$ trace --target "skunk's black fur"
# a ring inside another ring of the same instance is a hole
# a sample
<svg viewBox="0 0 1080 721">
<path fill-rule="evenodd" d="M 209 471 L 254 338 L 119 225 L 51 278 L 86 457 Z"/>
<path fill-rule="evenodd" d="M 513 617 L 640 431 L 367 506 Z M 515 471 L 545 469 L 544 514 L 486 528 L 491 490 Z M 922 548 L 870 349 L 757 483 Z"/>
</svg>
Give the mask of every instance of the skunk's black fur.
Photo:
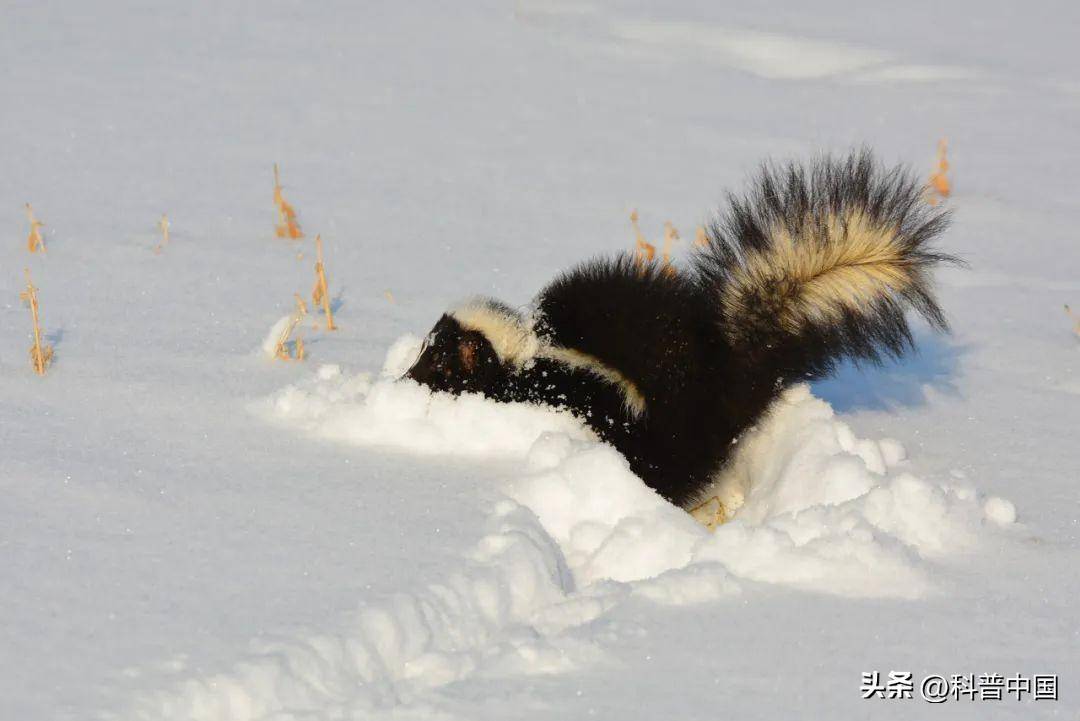
<svg viewBox="0 0 1080 721">
<path fill-rule="evenodd" d="M 956 260 L 931 248 L 930 243 L 944 228 L 948 218 L 922 201 L 922 186 L 902 169 L 884 170 L 864 151 L 842 159 L 823 158 L 807 169 L 794 165 L 764 167 L 747 197 L 730 197 L 730 211 L 711 226 L 707 247 L 693 258 L 689 272 L 636 263 L 628 257 L 590 261 L 560 276 L 541 291 L 528 315 L 491 300 L 474 300 L 443 315 L 407 377 L 444 392 L 478 392 L 496 400 L 537 402 L 570 409 L 623 454 L 639 477 L 672 502 L 689 508 L 728 460 L 738 437 L 755 423 L 787 385 L 828 374 L 842 357 L 878 362 L 883 355 L 898 355 L 913 344 L 904 310 L 914 308 L 934 327 L 945 330 L 945 319 L 932 294 L 930 272 L 937 264 Z"/>
</svg>

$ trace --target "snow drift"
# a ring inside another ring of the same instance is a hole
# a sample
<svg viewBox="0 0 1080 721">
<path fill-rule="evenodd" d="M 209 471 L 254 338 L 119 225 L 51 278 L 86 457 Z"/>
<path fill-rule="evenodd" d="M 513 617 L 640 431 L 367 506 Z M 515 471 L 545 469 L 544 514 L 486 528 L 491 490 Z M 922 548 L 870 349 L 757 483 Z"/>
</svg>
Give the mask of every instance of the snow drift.
<svg viewBox="0 0 1080 721">
<path fill-rule="evenodd" d="M 504 486 L 505 498 L 491 503 L 483 535 L 457 570 L 417 592 L 365 607 L 338 629 L 253 644 L 250 655 L 225 674 L 181 676 L 172 689 L 140 697 L 130 712 L 137 718 L 230 719 L 291 718 L 315 709 L 325 718 L 367 717 L 383 712 L 424 714 L 448 708 L 436 698 L 440 688 L 467 677 L 561 673 L 601 657 L 603 644 L 583 628 L 633 596 L 667 606 L 719 601 L 739 594 L 744 582 L 764 582 L 841 596 L 918 598 L 934 591 L 932 567 L 975 542 L 987 519 L 1003 525 L 1015 519 L 1015 509 L 1004 499 L 980 500 L 973 486 L 922 480 L 907 470 L 902 446 L 896 441 L 858 439 L 806 385 L 789 390 L 759 427 L 743 440 L 738 456 L 716 489 L 735 517 L 712 533 L 642 484 L 615 450 L 597 441 L 570 415 L 538 407 L 494 404 L 478 397 L 451 398 L 396 379 L 416 353 L 420 341 L 410 336 L 393 345 L 380 377 L 323 366 L 307 381 L 284 389 L 255 409 L 264 417 L 320 437 L 427 453 L 520 457 L 522 470 Z"/>
<path fill-rule="evenodd" d="M 362 444 L 401 448 L 416 453 L 487 457 L 523 456 L 538 436 L 546 431 L 563 433 L 578 438 L 590 438 L 592 434 L 570 414 L 525 404 L 505 405 L 495 404 L 475 395 L 456 398 L 443 394 L 432 394 L 418 384 L 395 381 L 417 356 L 421 340 L 411 335 L 402 338 L 389 349 L 381 376 L 375 380 L 369 373 L 346 375 L 337 365 L 322 365 L 307 383 L 287 387 L 256 411 L 323 438 Z"/>
</svg>

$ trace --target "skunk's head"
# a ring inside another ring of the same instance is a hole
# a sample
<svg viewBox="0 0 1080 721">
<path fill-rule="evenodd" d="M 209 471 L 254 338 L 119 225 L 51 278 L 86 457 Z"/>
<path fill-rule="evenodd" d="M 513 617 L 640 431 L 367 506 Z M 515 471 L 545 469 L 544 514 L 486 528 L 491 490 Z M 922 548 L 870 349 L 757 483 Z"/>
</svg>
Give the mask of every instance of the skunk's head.
<svg viewBox="0 0 1080 721">
<path fill-rule="evenodd" d="M 457 394 L 475 392 L 499 399 L 510 380 L 510 375 L 535 352 L 536 340 L 522 317 L 511 308 L 490 300 L 473 300 L 443 315 L 426 338 L 418 358 L 404 376 L 434 390 Z"/>
</svg>

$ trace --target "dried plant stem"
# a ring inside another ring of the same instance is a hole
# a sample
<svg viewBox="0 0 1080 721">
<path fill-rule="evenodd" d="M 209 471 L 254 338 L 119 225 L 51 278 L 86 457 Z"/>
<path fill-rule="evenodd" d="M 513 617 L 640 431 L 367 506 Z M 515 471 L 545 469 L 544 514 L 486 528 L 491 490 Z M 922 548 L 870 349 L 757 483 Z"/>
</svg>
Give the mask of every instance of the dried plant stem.
<svg viewBox="0 0 1080 721">
<path fill-rule="evenodd" d="M 942 200 L 949 197 L 951 193 L 951 183 L 947 175 L 950 167 L 947 157 L 947 140 L 943 137 L 939 142 L 937 152 L 937 158 L 934 171 L 930 175 L 928 183 L 928 201 L 931 205 L 935 205 Z"/>
<path fill-rule="evenodd" d="M 159 222 L 158 226 L 162 233 L 162 238 L 158 245 L 155 247 L 155 253 L 161 253 L 165 246 L 168 244 L 170 235 L 169 236 L 170 224 L 167 215 L 163 213 Z"/>
<path fill-rule="evenodd" d="M 679 233 L 669 220 L 664 225 L 664 241 L 662 253 L 662 258 L 666 272 L 675 272 L 671 262 L 671 252 L 674 245 L 680 238 Z"/>
<path fill-rule="evenodd" d="M 32 207 L 30 203 L 25 204 L 27 217 L 30 224 L 30 232 L 28 238 L 28 248 L 29 252 L 34 253 L 39 250 L 44 253 L 46 250 L 43 238 L 40 229 L 44 224 L 35 218 Z"/>
<path fill-rule="evenodd" d="M 327 320 L 326 330 L 336 330 L 337 328 L 334 323 L 329 298 L 328 286 L 323 258 L 321 235 L 316 235 L 316 241 L 317 259 L 315 267 L 316 277 L 316 281 L 312 293 L 312 300 L 314 305 L 321 305 Z"/>
<path fill-rule="evenodd" d="M 1064 306 L 1066 312 L 1073 321 L 1074 322 L 1073 331 L 1077 336 L 1080 336 L 1080 316 L 1075 312 L 1067 305 Z"/>
<path fill-rule="evenodd" d="M 296 218 L 296 213 L 294 209 L 284 198 L 281 185 L 278 165 L 274 163 L 274 202 L 278 212 L 278 223 L 275 228 L 276 237 L 287 237 L 294 240 L 304 237 Z"/>
<path fill-rule="evenodd" d="M 637 211 L 633 210 L 631 213 L 630 218 L 636 241 L 635 260 L 635 264 L 642 269 L 655 258 L 656 248 L 647 242 L 640 230 Z"/>
<path fill-rule="evenodd" d="M 292 358 L 289 352 L 287 344 L 293 331 L 299 323 L 301 318 L 299 314 L 295 314 L 280 335 L 275 348 L 275 357 L 282 360 L 289 360 Z"/>
<path fill-rule="evenodd" d="M 26 290 L 20 294 L 20 298 L 28 303 L 31 310 L 33 325 L 34 343 L 30 350 L 32 366 L 38 375 L 44 375 L 47 367 L 51 362 L 53 355 L 53 348 L 42 345 L 42 333 L 41 329 L 39 304 L 37 296 L 37 289 L 32 283 L 29 269 L 25 269 L 27 285 Z"/>
<path fill-rule="evenodd" d="M 299 337 L 294 344 L 295 351 L 291 352 L 288 345 L 291 335 L 307 313 L 307 308 L 299 294 L 294 294 L 297 306 L 296 310 L 289 323 L 283 330 L 278 339 L 275 348 L 274 357 L 281 360 L 292 360 L 303 361 L 305 357 L 304 341 Z"/>
</svg>

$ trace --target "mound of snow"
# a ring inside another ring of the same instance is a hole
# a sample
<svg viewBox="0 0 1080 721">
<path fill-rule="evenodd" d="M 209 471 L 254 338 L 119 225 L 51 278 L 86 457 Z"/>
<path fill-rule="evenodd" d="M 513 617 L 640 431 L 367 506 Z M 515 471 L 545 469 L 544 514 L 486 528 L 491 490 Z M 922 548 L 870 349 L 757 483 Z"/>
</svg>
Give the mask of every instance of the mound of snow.
<svg viewBox="0 0 1080 721">
<path fill-rule="evenodd" d="M 273 324 L 260 345 L 261 352 L 267 357 L 273 359 L 276 355 L 278 341 L 279 341 L 293 319 L 293 315 L 286 315 L 281 317 Z"/>
<path fill-rule="evenodd" d="M 1011 502 L 996 497 L 981 505 L 974 488 L 923 481 L 902 468 L 904 451 L 897 441 L 860 439 L 804 386 L 791 389 L 741 443 L 738 456 L 716 489 L 735 517 L 712 533 L 643 484 L 614 449 L 597 442 L 572 416 L 532 406 L 495 404 L 478 397 L 450 398 L 395 379 L 414 356 L 420 341 L 406 337 L 391 349 L 381 379 L 324 366 L 306 383 L 285 388 L 260 409 L 275 420 L 317 435 L 351 442 L 387 444 L 424 453 L 521 454 L 523 468 L 505 487 L 506 498 L 490 505 L 486 532 L 456 570 L 419 592 L 363 608 L 339 629 L 256 643 L 248 657 L 224 674 L 180 678 L 171 690 L 141 696 L 131 713 L 138 718 L 228 719 L 232 721 L 289 715 L 315 708 L 326 718 L 366 716 L 377 710 L 404 706 L 418 714 L 441 707 L 438 689 L 469 676 L 525 675 L 564 672 L 602 657 L 603 642 L 587 625 L 633 597 L 668 606 L 720 601 L 740 593 L 745 581 L 765 582 L 844 596 L 917 598 L 934 590 L 930 564 L 972 544 L 989 519 L 1001 525 L 1016 518 Z"/>
<path fill-rule="evenodd" d="M 536 513 L 544 527 L 559 544 L 579 584 L 603 580 L 632 581 L 707 562 L 730 577 L 769 582 L 847 596 L 920 597 L 932 588 L 924 562 L 969 545 L 981 524 L 982 512 L 971 489 L 939 485 L 894 470 L 899 454 L 895 440 L 882 443 L 857 439 L 847 425 L 835 419 L 831 408 L 802 386 L 789 390 L 758 429 L 745 438 L 737 458 L 718 489 L 729 508 L 739 506 L 734 519 L 710 533 L 641 483 L 618 453 L 604 445 L 547 435 L 538 439 L 529 456 L 530 472 L 509 485 L 508 494 Z"/>
<path fill-rule="evenodd" d="M 323 366 L 309 381 L 283 389 L 263 409 L 272 419 L 320 436 L 357 443 L 390 445 L 415 452 L 482 456 L 519 456 L 524 460 L 522 473 L 506 483 L 505 494 L 534 513 L 565 559 L 579 587 L 603 580 L 635 582 L 696 564 L 710 564 L 730 577 L 788 585 L 839 595 L 917 597 L 931 590 L 925 562 L 968 546 L 982 526 L 984 517 L 1003 524 L 1015 519 L 1015 509 L 1005 499 L 991 499 L 981 508 L 972 486 L 928 482 L 903 470 L 905 451 L 898 441 L 861 439 L 804 385 L 791 389 L 777 402 L 766 419 L 740 442 L 739 453 L 714 490 L 735 517 L 712 534 L 643 484 L 614 449 L 600 442 L 573 415 L 527 404 L 498 404 L 472 394 L 458 398 L 432 393 L 417 384 L 396 380 L 417 354 L 421 340 L 406 335 L 390 349 L 380 378 L 344 374 L 338 366 Z"/>
<path fill-rule="evenodd" d="M 591 432 L 569 413 L 526 404 L 502 405 L 492 403 L 477 395 L 467 395 L 457 398 L 444 394 L 434 394 L 414 382 L 397 380 L 417 355 L 422 341 L 414 336 L 405 336 L 390 348 L 380 378 L 374 379 L 367 372 L 348 376 L 336 365 L 322 365 L 308 382 L 286 387 L 267 403 L 258 404 L 257 412 L 275 421 L 285 423 L 321 437 L 367 445 L 394 447 L 418 453 L 469 456 L 524 456 L 538 436 L 546 432 L 558 432 L 577 438 L 593 438 Z"/>
<path fill-rule="evenodd" d="M 987 499 L 984 506 L 984 512 L 987 518 L 1001 525 L 1008 525 L 1016 521 L 1016 509 L 1013 503 L 1009 500 L 994 496 Z"/>
</svg>

